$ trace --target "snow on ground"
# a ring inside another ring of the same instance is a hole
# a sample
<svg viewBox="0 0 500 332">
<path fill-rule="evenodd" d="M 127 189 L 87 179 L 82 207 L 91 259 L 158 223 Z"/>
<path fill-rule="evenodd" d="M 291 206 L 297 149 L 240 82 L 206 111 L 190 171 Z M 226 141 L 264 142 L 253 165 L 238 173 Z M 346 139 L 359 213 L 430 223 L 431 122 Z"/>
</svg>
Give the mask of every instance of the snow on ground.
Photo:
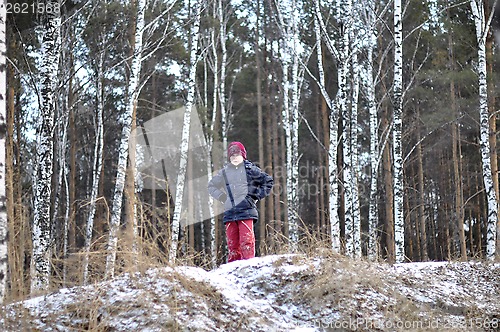
<svg viewBox="0 0 500 332">
<path fill-rule="evenodd" d="M 225 264 L 211 271 L 189 266 L 168 267 L 148 270 L 144 273 L 124 274 L 112 280 L 91 286 L 67 288 L 42 296 L 5 306 L 0 317 L 0 331 L 262 331 L 290 331 L 301 332 L 324 331 L 500 331 L 500 265 L 475 262 L 465 263 L 430 262 L 389 265 L 349 259 L 336 255 L 309 257 L 301 255 L 273 255 Z"/>
</svg>

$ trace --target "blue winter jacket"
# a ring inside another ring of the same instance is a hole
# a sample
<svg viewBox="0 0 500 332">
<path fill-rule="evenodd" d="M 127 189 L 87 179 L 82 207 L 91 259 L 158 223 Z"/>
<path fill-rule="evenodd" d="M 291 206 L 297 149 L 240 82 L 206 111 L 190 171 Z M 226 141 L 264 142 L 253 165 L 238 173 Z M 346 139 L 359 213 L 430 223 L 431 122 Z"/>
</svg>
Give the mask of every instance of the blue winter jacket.
<svg viewBox="0 0 500 332">
<path fill-rule="evenodd" d="M 226 164 L 211 180 L 208 185 L 208 191 L 211 196 L 224 204 L 224 212 L 223 223 L 231 221 L 251 219 L 258 220 L 258 212 L 256 206 L 257 201 L 269 195 L 273 186 L 273 178 L 269 175 L 261 170 L 258 166 L 245 159 L 242 163 L 236 166 L 230 163 Z M 232 195 L 232 200 L 229 194 L 228 186 Z M 224 176 L 224 172 L 227 179 L 227 184 Z"/>
</svg>

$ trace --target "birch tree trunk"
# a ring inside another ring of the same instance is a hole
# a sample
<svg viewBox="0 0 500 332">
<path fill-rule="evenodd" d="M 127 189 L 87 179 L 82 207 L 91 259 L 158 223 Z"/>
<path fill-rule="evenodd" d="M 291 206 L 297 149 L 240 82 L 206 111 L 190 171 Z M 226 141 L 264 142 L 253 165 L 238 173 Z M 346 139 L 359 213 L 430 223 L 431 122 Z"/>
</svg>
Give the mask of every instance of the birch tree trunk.
<svg viewBox="0 0 500 332">
<path fill-rule="evenodd" d="M 486 251 L 486 257 L 491 260 L 495 258 L 498 215 L 498 204 L 491 171 L 491 160 L 489 136 L 490 134 L 489 129 L 490 127 L 489 120 L 487 83 L 486 52 L 486 37 L 488 33 L 490 21 L 487 22 L 484 9 L 484 4 L 482 0 L 471 0 L 471 6 L 475 24 L 478 47 L 478 64 L 477 68 L 479 79 L 479 100 L 480 122 L 480 146 L 482 165 L 483 181 L 486 194 L 488 210 L 487 224 Z"/>
<path fill-rule="evenodd" d="M 68 257 L 69 233 L 71 220 L 70 216 L 72 212 L 72 208 L 71 205 L 75 197 L 71 197 L 70 186 L 71 181 L 67 178 L 71 175 L 69 170 L 72 156 L 73 141 L 71 136 L 74 132 L 68 132 L 72 129 L 70 127 L 73 115 L 73 110 L 72 110 L 74 99 L 73 85 L 74 69 L 73 53 L 68 52 L 68 57 L 65 61 L 67 68 L 66 70 L 69 76 L 67 87 L 65 89 L 64 101 L 65 117 L 66 116 L 64 146 L 66 152 L 66 144 L 68 139 L 68 135 L 70 136 L 69 163 L 66 159 L 66 154 L 63 155 L 63 161 L 61 167 L 63 168 L 62 181 L 64 182 L 65 196 L 65 211 L 63 225 L 63 230 L 62 234 L 63 238 L 62 251 L 62 256 L 65 260 L 63 262 L 63 283 L 66 284 L 68 265 L 69 263 L 67 259 Z M 71 26 L 68 28 L 70 33 L 74 32 Z"/>
<path fill-rule="evenodd" d="M 338 87 L 336 99 L 335 103 L 338 111 L 344 120 L 351 115 L 347 113 L 348 83 L 347 76 L 349 75 L 350 63 L 349 59 L 350 55 L 350 29 L 352 22 L 351 18 L 352 12 L 352 0 L 341 0 L 337 2 L 338 9 L 336 17 L 340 25 L 340 48 L 338 62 L 338 69 L 337 73 Z M 351 155 L 348 129 L 351 124 L 344 121 L 343 144 L 343 171 L 345 176 L 344 187 L 344 199 L 345 211 L 344 215 L 345 223 L 345 230 L 346 254 L 352 257 L 354 250 L 352 241 L 353 231 L 353 227 L 352 190 L 352 178 L 350 160 Z"/>
<path fill-rule="evenodd" d="M 300 78 L 298 71 L 300 51 L 299 48 L 299 40 L 298 21 L 300 14 L 298 9 L 302 6 L 300 2 L 296 0 L 277 2 L 278 17 L 282 35 L 280 49 L 281 47 L 281 57 L 283 76 L 283 106 L 282 115 L 287 149 L 286 158 L 286 169 L 287 175 L 286 182 L 287 198 L 288 206 L 287 215 L 289 238 L 291 250 L 296 251 L 298 244 L 298 154 L 298 132 L 299 118 L 298 111 L 300 98 L 299 83 Z"/>
<path fill-rule="evenodd" d="M 491 171 L 493 175 L 493 184 L 498 204 L 500 204 L 500 192 L 498 158 L 497 147 L 498 149 L 497 134 L 497 127 L 496 123 L 499 118 L 498 113 L 499 113 L 495 106 L 498 99 L 497 86 L 495 79 L 491 79 L 487 81 L 488 83 L 488 107 L 490 115 L 490 138 L 489 136 L 490 144 L 490 149 Z M 486 50 L 487 76 L 493 77 L 495 70 L 495 62 L 496 50 L 493 44 L 494 42 L 494 35 L 490 33 L 487 35 L 486 42 Z M 496 257 L 500 257 L 500 217 L 497 222 L 496 233 Z M 494 13 L 498 25 L 500 25 L 500 7 L 497 2 L 495 9 L 496 13 Z M 500 49 L 500 38 L 496 41 L 499 51 Z M 488 0 L 485 3 L 485 8 L 488 9 Z"/>
<path fill-rule="evenodd" d="M 88 279 L 88 264 L 90 247 L 92 242 L 93 227 L 96 208 L 96 204 L 102 167 L 103 151 L 103 146 L 104 142 L 103 135 L 104 130 L 103 125 L 104 93 L 103 84 L 103 66 L 105 53 L 103 49 L 99 56 L 98 65 L 96 75 L 97 80 L 96 99 L 97 112 L 96 113 L 96 131 L 93 161 L 92 180 L 92 186 L 89 204 L 89 213 L 87 219 L 85 238 L 84 249 L 83 279 L 83 283 L 87 285 Z"/>
<path fill-rule="evenodd" d="M 226 19 L 224 15 L 222 0 L 218 1 L 219 18 L 220 22 L 219 29 L 221 48 L 220 80 L 219 85 L 217 86 L 219 93 L 220 111 L 221 115 L 222 135 L 224 157 L 226 157 L 227 149 L 227 132 L 228 128 L 227 124 L 228 120 L 228 113 L 226 109 L 226 96 L 225 92 L 226 78 L 227 54 L 226 40 L 227 36 L 226 29 Z M 202 4 L 198 3 L 198 7 Z M 199 24 L 198 25 L 197 29 L 199 29 Z M 192 62 L 191 65 L 195 65 Z M 198 33 L 196 30 L 196 34 Z"/>
<path fill-rule="evenodd" d="M 318 84 L 321 92 L 330 111 L 329 116 L 328 168 L 329 174 L 329 211 L 330 231 L 331 243 L 332 249 L 336 252 L 340 252 L 340 224 L 338 212 L 338 184 L 337 151 L 338 129 L 338 123 L 339 117 L 338 110 L 326 90 L 326 86 L 323 63 L 323 57 L 321 45 L 322 37 L 321 28 L 323 27 L 321 13 L 319 4 L 319 0 L 315 0 L 315 4 L 314 26 L 316 38 L 316 44 L 319 78 Z"/>
<path fill-rule="evenodd" d="M 357 54 L 357 50 L 355 50 L 352 55 L 353 81 L 351 109 L 351 116 L 350 114 L 351 122 L 350 127 L 351 143 L 350 141 L 351 149 L 351 187 L 353 203 L 352 201 L 353 223 L 353 250 L 354 257 L 359 258 L 362 256 L 361 240 L 361 221 L 359 197 L 358 178 L 358 161 L 359 157 L 358 138 L 358 110 L 359 84 L 359 71 L 360 71 Z"/>
<path fill-rule="evenodd" d="M 210 32 L 211 36 L 211 40 L 213 60 L 212 69 L 214 76 L 213 82 L 214 86 L 213 93 L 213 105 L 212 116 L 210 126 L 210 133 L 207 138 L 209 153 L 212 153 L 212 158 L 207 158 L 207 169 L 208 181 L 212 180 L 212 173 L 213 169 L 212 160 L 219 160 L 224 154 L 224 152 L 220 155 L 213 149 L 216 135 L 216 127 L 218 98 L 219 84 L 219 67 L 217 45 L 215 33 L 215 28 L 211 27 Z M 210 222 L 211 262 L 212 266 L 215 267 L 217 259 L 217 246 L 216 235 L 217 229 L 215 213 L 214 199 L 209 195 L 209 201 L 208 203 L 211 217 Z M 213 5 L 213 16 L 217 17 L 218 13 L 217 6 Z M 221 118 L 221 122 L 220 126 L 226 128 L 222 125 L 226 120 Z M 227 137 L 223 132 L 223 137 L 226 137 L 226 146 L 227 144 Z"/>
<path fill-rule="evenodd" d="M 69 251 L 74 251 L 76 247 L 76 177 L 76 152 L 77 148 L 76 146 L 77 142 L 75 119 L 75 111 L 73 107 L 68 110 L 70 111 L 69 118 L 70 141 L 69 160 L 69 203 L 69 208 L 68 235 L 68 245 Z M 74 90 L 70 89 L 71 99 L 73 99 L 73 91 Z"/>
<path fill-rule="evenodd" d="M 404 224 L 403 201 L 404 200 L 403 181 L 402 136 L 402 94 L 403 90 L 402 73 L 402 25 L 401 0 L 394 0 L 394 45 L 395 49 L 394 56 L 394 86 L 393 90 L 394 94 L 393 127 L 393 144 L 394 166 L 394 226 L 395 258 L 396 262 L 403 262 L 405 258 L 404 247 L 405 243 L 404 234 Z"/>
<path fill-rule="evenodd" d="M 2 1 L 0 4 L 0 305 L 4 300 L 6 292 L 6 287 L 8 264 L 8 253 L 7 232 L 8 228 L 7 213 L 6 180 L 6 154 L 5 156 L 6 148 L 7 126 L 6 120 L 7 106 L 6 102 L 7 96 L 7 70 L 6 57 L 7 49 L 6 26 L 6 21 L 7 15 L 5 6 L 6 2 Z"/>
<path fill-rule="evenodd" d="M 55 132 L 53 137 L 54 141 L 54 157 L 53 161 L 54 165 L 54 169 L 52 190 L 54 191 L 53 196 L 52 214 L 51 239 L 52 250 L 57 253 L 57 241 L 59 237 L 57 233 L 59 209 L 60 209 L 60 199 L 62 196 L 63 180 L 64 172 L 66 165 L 66 157 L 65 159 L 68 125 L 68 112 L 66 100 L 68 93 L 67 86 L 64 86 L 62 91 L 57 91 L 58 99 L 61 106 L 56 115 L 57 121 L 55 128 Z M 62 58 L 61 63 L 63 67 L 62 70 L 63 73 L 68 72 L 67 61 L 63 51 L 61 55 Z"/>
<path fill-rule="evenodd" d="M 172 220 L 171 245 L 169 256 L 170 262 L 174 263 L 177 253 L 177 248 L 179 237 L 179 231 L 185 182 L 188 157 L 189 141 L 190 131 L 191 113 L 194 103 L 196 88 L 195 84 L 196 74 L 197 55 L 201 14 L 200 2 L 195 0 L 193 9 L 194 17 L 192 31 L 192 39 L 190 53 L 190 65 L 188 83 L 188 91 L 183 121 L 183 126 L 181 138 L 180 153 L 180 159 L 178 171 L 178 175 L 176 184 L 174 213 Z"/>
<path fill-rule="evenodd" d="M 261 84 L 262 76 L 260 44 L 260 17 L 261 13 L 260 8 L 260 0 L 256 0 L 256 13 L 255 36 L 255 46 L 256 76 L 257 111 L 258 131 L 258 139 L 259 161 L 260 167 L 264 167 L 264 127 L 263 118 L 262 95 L 262 89 Z M 259 203 L 259 216 L 260 220 L 259 229 L 259 240 L 260 246 L 262 249 L 262 245 L 265 241 L 265 234 L 266 216 L 265 201 L 262 199 Z"/>
<path fill-rule="evenodd" d="M 136 148 L 136 142 L 135 135 L 131 135 L 129 139 L 128 163 L 125 176 L 124 195 L 124 206 L 123 211 L 125 227 L 124 237 L 127 241 L 124 241 L 124 250 L 132 254 L 126 254 L 128 263 L 133 267 L 137 266 L 137 242 L 138 238 L 137 221 L 137 208 L 136 199 L 137 185 Z M 130 59 L 134 60 L 135 42 L 135 34 L 134 34 L 137 22 L 137 18 L 132 20 L 129 26 L 130 32 L 130 42 L 131 48 L 130 55 Z M 137 102 L 135 102 L 132 110 L 131 127 L 131 133 L 135 133 L 137 129 Z M 136 5 L 135 0 L 131 0 L 131 4 Z"/>
<path fill-rule="evenodd" d="M 60 52 L 60 13 L 54 10 L 45 12 L 43 19 L 42 57 L 41 78 L 41 88 L 40 123 L 37 132 L 37 152 L 34 197 L 34 217 L 32 235 L 33 248 L 31 270 L 31 292 L 48 290 L 51 267 L 50 259 L 51 255 L 50 247 L 52 221 L 50 213 L 52 188 L 51 181 L 53 170 L 53 141 L 54 117 L 56 106 L 55 92 L 57 87 L 57 77 Z M 53 0 L 46 0 L 45 6 L 54 8 L 58 7 L 58 2 Z"/>
<path fill-rule="evenodd" d="M 378 212 L 377 199 L 378 177 L 378 153 L 378 146 L 379 142 L 378 137 L 378 123 L 377 108 L 375 100 L 375 87 L 372 68 L 373 64 L 373 53 L 376 43 L 376 37 L 371 34 L 367 52 L 367 56 L 364 67 L 365 93 L 369 113 L 370 133 L 370 168 L 371 172 L 370 183 L 369 214 L 368 218 L 369 222 L 368 247 L 368 257 L 372 260 L 376 260 L 378 257 Z M 369 26 L 374 23 L 368 23 Z M 372 20 L 368 20 L 368 22 L 372 22 Z"/>
<path fill-rule="evenodd" d="M 143 37 L 144 19 L 146 4 L 146 0 L 137 0 L 137 18 L 136 23 L 134 52 L 131 65 L 130 77 L 127 96 L 129 97 L 127 109 L 123 117 L 123 125 L 121 142 L 119 148 L 118 167 L 113 198 L 113 204 L 110 223 L 109 236 L 107 248 L 106 273 L 106 278 L 112 278 L 114 275 L 114 267 L 116 259 L 116 254 L 118 238 L 118 232 L 122 209 L 122 201 L 124 189 L 127 164 L 129 153 L 129 142 L 132 125 L 133 112 L 137 103 L 140 71 L 142 63 L 141 59 L 143 43 L 142 42 Z"/>
</svg>

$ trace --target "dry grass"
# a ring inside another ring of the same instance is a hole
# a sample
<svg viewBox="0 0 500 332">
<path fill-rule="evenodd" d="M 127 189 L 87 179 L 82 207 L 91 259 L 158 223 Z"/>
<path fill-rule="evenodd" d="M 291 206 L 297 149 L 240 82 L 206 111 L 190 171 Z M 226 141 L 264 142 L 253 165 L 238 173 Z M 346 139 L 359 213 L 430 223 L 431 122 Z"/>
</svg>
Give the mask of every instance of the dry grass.
<svg viewBox="0 0 500 332">
<path fill-rule="evenodd" d="M 280 292 L 278 303 L 293 303 L 309 310 L 318 319 L 334 314 L 339 315 L 341 322 L 356 319 L 374 320 L 381 319 L 392 322 L 421 322 L 407 331 L 429 331 L 429 324 L 446 314 L 458 314 L 470 319 L 484 316 L 484 311 L 474 306 L 454 307 L 438 301 L 432 305 L 414 302 L 397 288 L 405 281 L 387 273 L 387 265 L 369 262 L 362 259 L 353 260 L 332 252 L 330 243 L 321 235 L 309 232 L 307 228 L 300 228 L 301 240 L 297 247 L 291 247 L 287 238 L 279 232 L 275 232 L 265 251 L 269 254 L 299 254 L 292 256 L 285 256 L 274 261 L 275 273 L 270 280 L 262 280 L 262 285 L 256 285 L 265 291 Z M 128 319 L 135 315 L 139 317 L 150 311 L 152 305 L 158 304 L 167 310 L 161 324 L 168 331 L 185 331 L 185 323 L 179 317 L 193 317 L 198 313 L 204 313 L 222 330 L 235 331 L 246 328 L 255 313 L 235 313 L 227 301 L 218 290 L 206 283 L 196 281 L 172 270 L 164 270 L 153 278 L 147 277 L 149 269 L 171 266 L 167 253 L 161 248 L 169 248 L 169 237 L 159 246 L 158 236 L 142 236 L 136 244 L 126 228 L 119 237 L 115 276 L 126 274 L 130 288 L 138 291 L 140 296 L 132 302 L 114 301 L 109 281 L 103 284 L 106 261 L 106 236 L 96 239 L 89 254 L 89 284 L 93 285 L 92 290 L 64 306 L 63 310 L 54 310 L 54 314 L 42 319 L 56 323 L 64 316 L 62 324 L 67 331 L 111 331 L 113 323 L 109 320 L 121 317 Z M 54 259 L 54 272 L 50 291 L 82 284 L 82 272 L 83 253 L 74 253 L 64 259 Z M 12 312 L 0 311 L 0 318 L 4 321 L 3 328 L 12 331 L 36 331 L 31 314 L 26 308 L 14 303 Z M 176 260 L 175 265 L 200 266 L 207 270 L 211 269 L 211 259 L 206 255 L 192 251 L 187 243 L 180 242 L 182 257 Z M 289 265 L 302 265 L 310 264 L 311 268 L 291 276 L 279 271 Z M 168 288 L 158 289 L 155 283 L 169 280 Z M 29 294 L 29 289 L 20 289 L 17 294 Z M 312 261 L 321 261 L 318 269 L 313 266 Z M 408 287 L 423 287 L 410 281 Z M 63 263 L 67 269 L 66 277 L 62 272 Z M 23 298 L 11 296 L 10 302 Z M 485 317 L 493 319 L 498 317 L 490 315 Z"/>
</svg>

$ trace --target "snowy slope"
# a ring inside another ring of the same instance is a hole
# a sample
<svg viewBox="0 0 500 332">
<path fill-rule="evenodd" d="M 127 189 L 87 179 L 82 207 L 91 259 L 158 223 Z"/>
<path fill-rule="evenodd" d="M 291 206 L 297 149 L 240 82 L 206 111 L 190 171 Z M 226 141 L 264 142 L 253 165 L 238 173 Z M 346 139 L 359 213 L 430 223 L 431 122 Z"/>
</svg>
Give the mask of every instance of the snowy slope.
<svg viewBox="0 0 500 332">
<path fill-rule="evenodd" d="M 143 274 L 125 274 L 110 281 L 91 286 L 70 288 L 10 305 L 4 308 L 0 321 L 0 330 L 5 331 L 203 331 L 448 331 L 500 331 L 500 265 L 489 265 L 481 263 L 417 263 L 393 265 L 368 263 L 364 261 L 354 261 L 335 255 L 312 257 L 297 255 L 281 255 L 257 258 L 226 264 L 212 271 L 186 266 L 172 268 L 152 269 Z"/>
</svg>

